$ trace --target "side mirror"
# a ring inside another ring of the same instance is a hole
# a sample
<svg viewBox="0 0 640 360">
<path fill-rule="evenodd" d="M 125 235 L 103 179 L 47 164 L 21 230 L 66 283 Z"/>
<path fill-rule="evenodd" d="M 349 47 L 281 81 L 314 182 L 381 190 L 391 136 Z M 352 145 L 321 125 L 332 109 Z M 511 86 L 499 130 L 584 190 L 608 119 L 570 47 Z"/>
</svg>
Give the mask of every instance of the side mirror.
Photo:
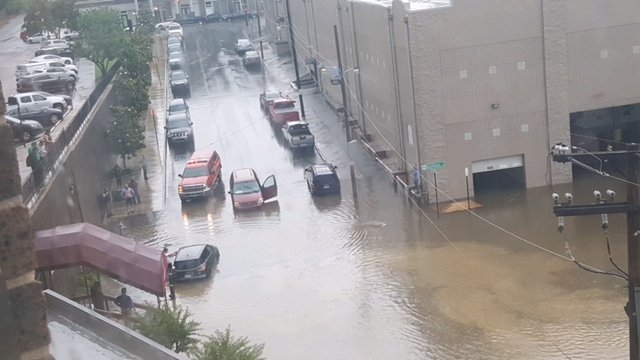
<svg viewBox="0 0 640 360">
<path fill-rule="evenodd" d="M 18 105 L 18 102 L 16 97 L 14 96 L 9 96 L 7 100 L 8 100 L 8 105 Z"/>
<path fill-rule="evenodd" d="M 189 125 L 192 126 L 194 124 L 191 122 L 189 122 Z"/>
<path fill-rule="evenodd" d="M 178 174 L 178 177 L 183 178 L 183 175 L 182 174 Z"/>
<path fill-rule="evenodd" d="M 163 129 L 168 130 L 168 127 L 166 126 L 163 127 L 165 128 Z"/>
<path fill-rule="evenodd" d="M 231 194 L 231 191 L 229 191 L 226 193 Z"/>
</svg>

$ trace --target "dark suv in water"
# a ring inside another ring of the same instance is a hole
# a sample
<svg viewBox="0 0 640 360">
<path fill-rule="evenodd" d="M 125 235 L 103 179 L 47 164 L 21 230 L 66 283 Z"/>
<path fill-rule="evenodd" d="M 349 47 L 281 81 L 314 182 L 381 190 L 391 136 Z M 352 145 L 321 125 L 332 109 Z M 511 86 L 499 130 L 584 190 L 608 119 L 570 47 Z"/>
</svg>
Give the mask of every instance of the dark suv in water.
<svg viewBox="0 0 640 360">
<path fill-rule="evenodd" d="M 170 83 L 172 93 L 174 98 L 181 96 L 189 97 L 191 92 L 190 90 L 189 77 L 183 70 L 175 70 L 171 72 Z"/>
<path fill-rule="evenodd" d="M 198 244 L 189 246 L 181 247 L 175 254 L 171 271 L 171 276 L 172 280 L 184 280 L 204 276 L 209 278 L 219 263 L 220 254 L 218 248 L 214 246 L 206 244 Z"/>
<path fill-rule="evenodd" d="M 318 164 L 307 167 L 304 171 L 304 176 L 306 180 L 308 188 L 312 195 L 333 194 L 340 194 L 340 182 L 336 170 L 336 166 L 328 163 L 323 164 Z"/>
<path fill-rule="evenodd" d="M 67 74 L 40 73 L 38 74 L 28 75 L 21 78 L 16 82 L 17 92 L 20 93 L 38 91 L 42 91 L 51 93 L 71 91 L 75 88 L 75 77 L 70 76 Z"/>
</svg>

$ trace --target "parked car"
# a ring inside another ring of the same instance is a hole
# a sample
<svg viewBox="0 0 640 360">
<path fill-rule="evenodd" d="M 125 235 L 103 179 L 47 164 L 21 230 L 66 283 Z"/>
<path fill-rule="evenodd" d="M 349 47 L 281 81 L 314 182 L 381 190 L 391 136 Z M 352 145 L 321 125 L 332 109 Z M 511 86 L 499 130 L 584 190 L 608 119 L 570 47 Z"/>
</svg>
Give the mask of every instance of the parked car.
<svg viewBox="0 0 640 360">
<path fill-rule="evenodd" d="M 259 95 L 259 99 L 260 107 L 263 112 L 268 112 L 269 110 L 270 105 L 272 104 L 274 100 L 278 99 L 283 98 L 281 92 L 271 91 L 267 92 L 264 92 Z"/>
<path fill-rule="evenodd" d="M 53 46 L 51 47 L 44 48 L 38 49 L 35 53 L 36 57 L 44 55 L 57 55 L 62 57 L 66 57 L 73 58 L 73 52 L 70 48 L 66 47 Z"/>
<path fill-rule="evenodd" d="M 56 108 L 63 112 L 72 106 L 72 97 L 65 95 L 54 95 L 46 92 L 39 91 L 35 92 L 25 93 L 10 96 L 6 99 L 10 105 L 19 105 L 22 111 L 35 111 L 42 108 Z"/>
<path fill-rule="evenodd" d="M 340 194 L 340 182 L 336 170 L 336 166 L 328 163 L 323 164 L 318 164 L 307 167 L 304 171 L 304 177 L 307 183 L 307 187 L 312 195 L 333 194 Z"/>
<path fill-rule="evenodd" d="M 169 106 L 167 110 L 167 116 L 168 116 L 176 114 L 186 114 L 187 118 L 190 119 L 190 114 L 189 107 L 185 99 L 179 98 L 177 98 L 170 101 Z"/>
<path fill-rule="evenodd" d="M 66 64 L 69 64 L 73 65 L 74 63 L 73 59 L 68 57 L 62 57 L 57 55 L 47 54 L 48 55 L 44 55 L 38 56 L 30 60 L 29 63 L 34 63 L 41 62 L 47 60 L 53 60 L 62 62 Z"/>
<path fill-rule="evenodd" d="M 179 176 L 182 180 L 178 186 L 178 193 L 181 200 L 183 201 L 194 198 L 212 195 L 215 188 L 220 181 L 222 164 L 219 154 L 215 150 L 209 149 L 204 149 L 195 152 L 187 162 L 183 171 Z"/>
<path fill-rule="evenodd" d="M 183 37 L 183 31 L 182 27 L 179 23 L 175 22 L 171 22 L 167 28 L 169 36 L 173 35 L 177 35 L 178 36 Z"/>
<path fill-rule="evenodd" d="M 277 124 L 282 124 L 286 122 L 293 121 L 300 121 L 300 116 L 295 106 L 295 101 L 289 98 L 280 98 L 282 99 L 277 99 L 272 102 L 269 107 L 269 117 L 271 121 Z"/>
<path fill-rule="evenodd" d="M 245 67 L 254 66 L 260 67 L 261 63 L 260 60 L 260 56 L 257 51 L 250 50 L 245 52 L 243 58 L 243 64 Z"/>
<path fill-rule="evenodd" d="M 189 77 L 183 70 L 175 70 L 171 72 L 170 79 L 170 84 L 172 93 L 174 98 L 180 95 L 189 97 L 191 92 L 190 90 Z"/>
<path fill-rule="evenodd" d="M 182 69 L 184 67 L 185 61 L 183 56 L 182 53 L 173 53 L 169 55 L 169 60 L 168 60 L 171 71 L 172 70 Z"/>
<path fill-rule="evenodd" d="M 277 183 L 274 175 L 268 176 L 262 184 L 261 184 L 255 171 L 250 168 L 245 168 L 233 171 L 230 177 L 229 184 L 229 191 L 233 205 L 234 210 L 241 210 L 255 208 L 262 206 L 267 201 L 277 197 Z"/>
<path fill-rule="evenodd" d="M 237 42 L 235 50 L 240 55 L 242 55 L 247 51 L 255 50 L 249 39 L 238 39 Z"/>
<path fill-rule="evenodd" d="M 166 134 L 169 145 L 173 145 L 177 143 L 193 142 L 194 136 L 192 127 L 192 123 L 188 117 L 184 114 L 175 114 L 167 117 L 166 128 Z"/>
<path fill-rule="evenodd" d="M 78 80 L 77 79 L 77 73 L 67 69 L 58 67 L 44 67 L 46 68 L 33 70 L 33 74 L 44 74 L 42 73 L 51 74 L 60 77 L 66 77 L 71 79 L 74 81 Z"/>
<path fill-rule="evenodd" d="M 291 122 L 286 122 L 283 126 L 282 130 L 285 138 L 288 144 L 291 149 L 304 148 L 314 150 L 315 141 L 314 137 L 310 131 L 307 123 L 300 121 L 293 121 Z"/>
<path fill-rule="evenodd" d="M 40 43 L 48 38 L 47 37 L 45 34 L 41 33 L 38 33 L 27 37 L 27 43 L 32 44 L 36 43 Z"/>
<path fill-rule="evenodd" d="M 64 39 L 51 39 L 49 40 L 43 40 L 41 43 L 40 47 L 41 49 L 45 48 L 56 47 L 63 48 L 67 48 L 67 49 L 71 47 L 72 43 Z"/>
<path fill-rule="evenodd" d="M 169 36 L 167 39 L 167 47 L 174 46 L 172 45 L 177 45 L 181 47 L 182 49 L 182 38 L 176 35 L 172 36 Z"/>
<path fill-rule="evenodd" d="M 43 60 L 42 63 L 43 63 L 48 67 L 57 67 L 65 69 L 73 72 L 77 75 L 78 73 L 78 67 L 72 64 L 67 64 L 61 61 L 57 60 Z"/>
<path fill-rule="evenodd" d="M 15 75 L 16 81 L 20 79 L 21 77 L 33 74 L 36 69 L 42 69 L 46 67 L 46 64 L 43 62 L 37 62 L 32 63 L 20 64 L 16 65 Z"/>
<path fill-rule="evenodd" d="M 46 127 L 55 125 L 62 119 L 64 114 L 61 110 L 54 108 L 27 109 L 18 108 L 18 106 L 8 106 L 6 110 L 5 114 L 13 117 L 19 119 L 27 120 L 27 119 L 36 121 Z"/>
<path fill-rule="evenodd" d="M 65 75 L 58 75 L 47 73 L 38 74 L 28 75 L 21 78 L 16 82 L 17 93 L 38 91 L 55 92 L 72 91 L 75 87 L 75 78 Z"/>
<path fill-rule="evenodd" d="M 217 247 L 206 244 L 200 244 L 181 247 L 176 253 L 172 264 L 171 279 L 174 281 L 185 280 L 200 277 L 210 277 L 215 270 L 219 262 L 220 257 L 220 253 Z"/>
<path fill-rule="evenodd" d="M 11 128 L 12 129 L 14 138 L 16 138 L 26 142 L 30 141 L 44 132 L 44 128 L 39 122 L 32 120 L 20 120 L 10 116 L 5 115 L 5 119 Z"/>
<path fill-rule="evenodd" d="M 177 53 L 183 55 L 183 50 L 181 46 L 176 44 L 168 46 L 167 50 L 167 54 L 172 55 L 170 54 Z"/>
<path fill-rule="evenodd" d="M 60 36 L 63 40 L 64 39 L 69 42 L 76 39 L 80 38 L 80 36 L 79 32 L 67 29 L 65 29 L 61 31 Z"/>
</svg>

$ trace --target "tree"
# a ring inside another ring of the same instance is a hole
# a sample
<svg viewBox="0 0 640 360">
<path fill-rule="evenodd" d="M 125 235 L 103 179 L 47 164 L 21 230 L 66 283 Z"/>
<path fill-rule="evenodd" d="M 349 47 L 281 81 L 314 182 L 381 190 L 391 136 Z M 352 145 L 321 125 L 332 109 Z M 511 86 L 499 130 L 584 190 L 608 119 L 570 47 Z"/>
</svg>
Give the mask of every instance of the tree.
<svg viewBox="0 0 640 360">
<path fill-rule="evenodd" d="M 51 4 L 51 24 L 58 38 L 60 37 L 60 30 L 63 29 L 77 30 L 79 13 L 74 7 L 75 0 L 57 0 Z"/>
<path fill-rule="evenodd" d="M 143 335 L 178 353 L 189 353 L 195 350 L 198 343 L 197 335 L 200 328 L 199 323 L 191 319 L 192 315 L 189 311 L 180 307 L 173 309 L 166 306 L 159 309 L 149 309 L 143 315 L 138 318 L 139 322 L 134 325 L 134 329 Z"/>
<path fill-rule="evenodd" d="M 148 87 L 151 83 L 151 75 L 149 65 L 149 63 L 152 59 L 152 42 L 151 38 L 135 33 L 125 35 L 120 58 L 122 68 L 129 77 L 140 79 Z"/>
<path fill-rule="evenodd" d="M 30 0 L 0 0 L 0 9 L 4 9 L 8 15 L 14 15 L 25 11 L 29 8 L 30 4 Z"/>
<path fill-rule="evenodd" d="M 78 49 L 78 56 L 86 58 L 90 60 L 100 69 L 103 75 L 108 69 L 108 64 L 120 57 L 124 34 L 125 33 L 122 29 L 118 12 L 112 9 L 100 8 L 102 9 L 92 10 L 81 14 L 78 19 L 78 29 L 81 36 L 81 43 Z"/>
<path fill-rule="evenodd" d="M 28 8 L 23 21 L 24 22 L 23 26 L 28 33 L 33 34 L 49 31 L 52 27 L 51 3 L 46 0 L 34 0 Z"/>
<path fill-rule="evenodd" d="M 155 30 L 155 23 L 153 15 L 149 9 L 143 8 L 137 13 L 136 22 L 136 28 L 135 32 L 144 36 L 151 37 Z"/>
<path fill-rule="evenodd" d="M 236 337 L 231 335 L 231 331 L 228 326 L 224 332 L 216 330 L 215 335 L 207 337 L 206 341 L 202 343 L 195 355 L 195 359 L 200 360 L 265 360 L 262 356 L 264 348 L 264 344 L 251 344 L 247 337 Z"/>
<path fill-rule="evenodd" d="M 114 152 L 121 157 L 123 164 L 123 168 L 126 168 L 126 157 L 135 155 L 137 151 L 145 147 L 143 129 L 139 122 L 139 113 L 132 109 L 116 105 L 111 107 L 111 111 L 113 115 L 114 120 L 107 132 L 107 137 Z"/>
<path fill-rule="evenodd" d="M 127 73 L 125 69 L 122 69 L 114 81 L 114 87 L 116 99 L 116 104 L 121 107 L 125 107 L 133 110 L 136 114 L 140 114 L 148 109 L 149 101 L 148 84 L 145 83 L 144 80 L 134 75 Z"/>
</svg>

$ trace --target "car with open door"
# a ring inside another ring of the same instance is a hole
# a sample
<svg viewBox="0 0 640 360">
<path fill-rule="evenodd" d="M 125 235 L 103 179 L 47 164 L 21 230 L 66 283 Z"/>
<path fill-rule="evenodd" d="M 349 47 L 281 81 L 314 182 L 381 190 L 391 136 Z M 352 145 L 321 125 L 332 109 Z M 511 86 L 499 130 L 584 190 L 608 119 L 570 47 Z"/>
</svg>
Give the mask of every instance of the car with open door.
<svg viewBox="0 0 640 360">
<path fill-rule="evenodd" d="M 202 277 L 210 277 L 215 270 L 219 262 L 220 257 L 220 253 L 217 247 L 207 244 L 198 244 L 179 248 L 175 254 L 171 269 L 170 276 L 173 281 L 187 280 Z"/>
<path fill-rule="evenodd" d="M 261 207 L 264 203 L 277 197 L 278 192 L 276 179 L 274 175 L 269 176 L 261 183 L 254 169 L 247 168 L 232 171 L 229 182 L 229 193 L 231 196 L 234 210 L 243 210 Z"/>
</svg>

